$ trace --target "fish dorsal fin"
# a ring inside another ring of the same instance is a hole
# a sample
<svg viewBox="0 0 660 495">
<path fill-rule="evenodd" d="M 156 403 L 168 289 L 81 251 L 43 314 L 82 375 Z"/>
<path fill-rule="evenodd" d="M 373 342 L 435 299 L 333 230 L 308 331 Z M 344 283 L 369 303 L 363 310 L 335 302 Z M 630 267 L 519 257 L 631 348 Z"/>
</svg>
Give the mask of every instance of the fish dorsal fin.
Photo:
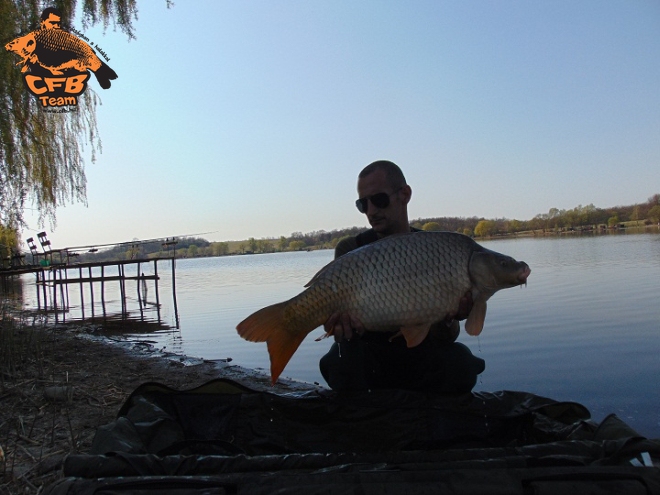
<svg viewBox="0 0 660 495">
<path fill-rule="evenodd" d="M 414 347 L 418 345 L 425 339 L 429 332 L 431 325 L 430 323 L 423 323 L 425 324 L 405 326 L 401 328 L 400 332 L 404 337 L 409 348 Z"/>
<path fill-rule="evenodd" d="M 471 310 L 465 324 L 465 329 L 470 336 L 478 336 L 481 332 L 483 328 L 487 309 L 487 298 L 478 297 L 474 302 Z"/>
</svg>

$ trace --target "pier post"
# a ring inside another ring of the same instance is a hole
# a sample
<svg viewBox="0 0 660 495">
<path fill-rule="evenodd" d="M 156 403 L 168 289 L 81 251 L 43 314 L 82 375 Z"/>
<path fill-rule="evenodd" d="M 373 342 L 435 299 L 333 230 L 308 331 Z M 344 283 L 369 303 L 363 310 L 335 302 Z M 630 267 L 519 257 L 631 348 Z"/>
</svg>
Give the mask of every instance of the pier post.
<svg viewBox="0 0 660 495">
<path fill-rule="evenodd" d="M 137 264 L 137 274 L 136 278 L 137 292 L 138 304 L 140 312 L 140 317 L 143 322 L 144 316 L 143 295 L 141 293 L 141 283 L 143 280 L 144 275 L 140 269 L 140 261 Z"/>
<path fill-rule="evenodd" d="M 70 304 L 68 288 L 68 271 L 66 267 L 64 269 L 64 276 L 66 281 L 65 287 L 62 287 L 62 289 L 61 293 L 63 301 L 64 301 L 64 291 L 66 291 L 66 301 L 65 308 L 69 309 L 70 308 Z"/>
<path fill-rule="evenodd" d="M 83 282 L 82 267 L 79 267 L 79 275 L 80 295 L 81 313 L 83 321 L 85 319 L 84 302 L 84 287 Z"/>
<path fill-rule="evenodd" d="M 155 287 L 156 301 L 157 312 L 158 322 L 162 321 L 161 320 L 160 307 L 159 296 L 158 281 L 157 260 L 154 260 Z"/>
<path fill-rule="evenodd" d="M 176 288 L 175 265 L 175 258 L 173 255 L 172 262 L 172 286 L 173 298 L 173 302 L 175 317 L 176 328 L 179 329 L 179 320 L 177 303 L 176 294 Z"/>
<path fill-rule="evenodd" d="M 44 300 L 44 309 L 47 309 L 48 303 L 47 297 L 46 278 L 46 274 L 43 268 L 39 271 L 41 272 L 42 284 L 42 289 Z"/>
<path fill-rule="evenodd" d="M 101 297 L 102 309 L 104 318 L 105 320 L 106 314 L 106 310 L 104 294 L 104 265 L 101 265 Z"/>
<path fill-rule="evenodd" d="M 94 300 L 93 283 L 92 272 L 92 268 L 90 265 L 88 268 L 90 286 L 90 290 L 91 308 L 92 317 L 93 319 L 95 315 L 94 310 Z"/>
<path fill-rule="evenodd" d="M 56 285 L 57 273 L 51 267 L 50 272 L 52 276 L 53 294 L 53 308 L 55 315 L 55 320 L 57 324 L 58 322 L 57 299 L 57 283 Z"/>
<path fill-rule="evenodd" d="M 37 309 L 41 311 L 41 300 L 40 289 L 41 291 L 40 282 L 40 271 L 36 271 L 35 273 L 36 277 L 36 281 L 35 286 L 36 286 L 37 304 Z"/>
<path fill-rule="evenodd" d="M 124 272 L 123 265 L 119 262 L 117 266 L 118 268 L 119 280 L 121 297 L 122 317 L 126 317 L 126 298 L 125 285 Z"/>
</svg>

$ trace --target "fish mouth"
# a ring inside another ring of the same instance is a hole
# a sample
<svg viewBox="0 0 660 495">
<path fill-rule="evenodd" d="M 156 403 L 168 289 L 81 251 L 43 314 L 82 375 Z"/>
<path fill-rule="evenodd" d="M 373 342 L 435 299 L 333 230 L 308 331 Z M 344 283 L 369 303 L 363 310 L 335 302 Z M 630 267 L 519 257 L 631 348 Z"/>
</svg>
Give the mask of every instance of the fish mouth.
<svg viewBox="0 0 660 495">
<path fill-rule="evenodd" d="M 523 265 L 522 271 L 518 277 L 518 280 L 520 284 L 527 284 L 527 279 L 531 273 L 531 271 L 530 267 L 526 264 Z"/>
</svg>

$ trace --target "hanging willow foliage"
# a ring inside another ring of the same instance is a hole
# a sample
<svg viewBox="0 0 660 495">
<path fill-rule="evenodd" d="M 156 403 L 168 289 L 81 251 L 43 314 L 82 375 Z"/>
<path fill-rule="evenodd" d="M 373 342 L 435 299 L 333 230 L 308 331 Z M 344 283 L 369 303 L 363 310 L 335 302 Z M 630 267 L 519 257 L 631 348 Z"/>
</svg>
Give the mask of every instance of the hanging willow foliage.
<svg viewBox="0 0 660 495">
<path fill-rule="evenodd" d="M 71 26 L 77 7 L 77 0 L 40 1 L 36 0 L 0 0 L 0 225 L 17 227 L 23 224 L 23 212 L 28 202 L 33 202 L 39 213 L 40 223 L 49 220 L 54 226 L 57 207 L 68 202 L 86 202 L 85 156 L 89 153 L 92 163 L 101 148 L 96 121 L 96 108 L 100 101 L 97 95 L 89 87 L 78 99 L 77 111 L 66 113 L 48 113 L 39 108 L 37 100 L 26 90 L 20 70 L 15 66 L 16 56 L 4 49 L 4 45 L 16 37 L 38 28 L 41 13 L 45 7 L 57 7 L 62 14 L 62 27 Z M 106 28 L 110 25 L 121 30 L 130 38 L 134 38 L 133 22 L 137 17 L 136 0 L 82 0 L 81 7 L 83 29 L 101 22 Z"/>
</svg>

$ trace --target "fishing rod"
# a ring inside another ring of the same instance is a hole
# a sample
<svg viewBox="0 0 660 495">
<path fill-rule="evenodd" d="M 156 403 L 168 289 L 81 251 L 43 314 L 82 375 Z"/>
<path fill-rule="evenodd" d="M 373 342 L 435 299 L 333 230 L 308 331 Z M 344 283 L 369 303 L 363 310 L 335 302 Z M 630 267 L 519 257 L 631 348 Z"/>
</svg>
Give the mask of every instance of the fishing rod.
<svg viewBox="0 0 660 495">
<path fill-rule="evenodd" d="M 180 238 L 192 237 L 216 233 L 217 231 L 211 231 L 207 232 L 191 234 L 175 235 L 150 239 L 119 242 L 115 243 L 94 244 L 62 248 L 71 251 L 76 251 L 88 249 L 96 249 L 105 247 L 116 246 L 132 245 L 145 244 L 157 242 L 171 242 L 175 239 Z"/>
</svg>

